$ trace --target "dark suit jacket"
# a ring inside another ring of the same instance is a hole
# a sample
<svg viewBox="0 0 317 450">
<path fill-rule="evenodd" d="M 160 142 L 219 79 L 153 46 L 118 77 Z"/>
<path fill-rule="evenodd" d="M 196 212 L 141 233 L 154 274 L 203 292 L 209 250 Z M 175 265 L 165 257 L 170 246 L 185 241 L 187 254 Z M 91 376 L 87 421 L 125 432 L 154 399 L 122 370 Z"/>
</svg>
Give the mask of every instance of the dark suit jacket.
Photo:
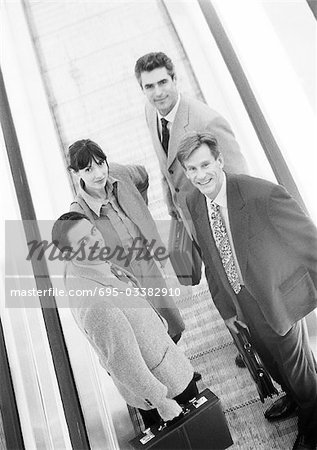
<svg viewBox="0 0 317 450">
<path fill-rule="evenodd" d="M 227 197 L 230 226 L 235 249 L 245 286 L 253 296 L 270 326 L 280 335 L 286 334 L 293 324 L 311 312 L 317 305 L 317 232 L 316 227 L 282 186 L 260 179 L 243 175 L 227 175 Z M 198 241 L 206 268 L 206 275 L 211 293 L 215 304 L 224 320 L 236 315 L 233 299 L 234 293 L 228 282 L 210 227 L 205 197 L 197 189 L 186 199 L 196 230 Z"/>
<path fill-rule="evenodd" d="M 146 106 L 146 118 L 155 151 L 157 155 L 163 177 L 163 189 L 168 209 L 180 209 L 186 218 L 189 215 L 186 204 L 186 194 L 194 189 L 187 178 L 181 165 L 177 159 L 177 154 L 178 146 L 185 133 L 189 131 L 209 131 L 213 133 L 218 141 L 219 148 L 224 157 L 225 163 L 225 170 L 230 173 L 248 173 L 247 165 L 231 128 L 227 121 L 217 112 L 201 101 L 181 95 L 180 103 L 171 129 L 167 158 L 160 141 L 158 133 L 157 122 L 157 111 L 149 102 Z"/>
</svg>

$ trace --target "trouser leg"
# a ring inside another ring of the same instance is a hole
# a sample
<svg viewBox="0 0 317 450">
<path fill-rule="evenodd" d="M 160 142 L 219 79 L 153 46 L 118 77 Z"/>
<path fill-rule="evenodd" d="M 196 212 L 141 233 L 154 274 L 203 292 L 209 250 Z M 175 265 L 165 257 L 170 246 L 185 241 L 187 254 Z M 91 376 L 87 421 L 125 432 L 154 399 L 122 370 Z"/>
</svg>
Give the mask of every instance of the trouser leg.
<svg viewBox="0 0 317 450">
<path fill-rule="evenodd" d="M 187 404 L 187 403 L 198 395 L 198 390 L 197 385 L 193 378 L 186 388 L 182 393 L 175 397 L 173 398 L 180 404 Z"/>
<path fill-rule="evenodd" d="M 257 305 L 255 300 L 247 290 L 244 287 L 237 297 L 243 313 L 243 319 L 247 324 L 250 331 L 251 341 L 258 353 L 265 367 L 275 382 L 279 384 L 284 392 L 289 393 L 290 389 L 289 389 L 287 381 L 283 376 L 279 369 L 278 365 L 268 347 L 265 339 L 263 338 L 259 324 L 265 321 L 264 317 Z"/>
<path fill-rule="evenodd" d="M 138 409 L 141 415 L 145 428 L 146 429 L 151 427 L 160 423 L 161 418 L 157 410 L 158 409 L 144 410 L 140 408 Z"/>
<path fill-rule="evenodd" d="M 309 341 L 305 325 L 302 321 L 296 322 L 288 332 L 283 336 L 277 334 L 269 325 L 266 321 L 255 299 L 250 295 L 249 298 L 245 297 L 244 303 L 240 302 L 241 306 L 250 326 L 251 333 L 256 334 L 256 339 L 263 342 L 265 349 L 265 358 L 269 360 L 269 370 L 276 368 L 274 375 L 278 374 L 281 378 L 289 393 L 299 406 L 299 431 L 311 435 L 316 435 L 317 413 L 317 376 L 315 368 L 315 362 L 309 345 Z"/>
</svg>

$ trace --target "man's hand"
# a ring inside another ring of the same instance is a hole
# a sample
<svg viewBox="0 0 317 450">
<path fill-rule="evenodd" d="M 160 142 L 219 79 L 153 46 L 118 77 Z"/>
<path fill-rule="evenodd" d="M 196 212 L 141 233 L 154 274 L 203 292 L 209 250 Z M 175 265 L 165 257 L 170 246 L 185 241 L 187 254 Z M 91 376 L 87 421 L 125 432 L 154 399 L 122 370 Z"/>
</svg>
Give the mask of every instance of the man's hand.
<svg viewBox="0 0 317 450">
<path fill-rule="evenodd" d="M 171 399 L 166 399 L 163 405 L 162 405 L 156 408 L 159 414 L 165 422 L 169 421 L 177 417 L 182 413 L 182 409 L 178 403 L 175 400 Z"/>
<path fill-rule="evenodd" d="M 224 320 L 225 324 L 230 331 L 235 333 L 236 335 L 239 332 L 235 324 L 235 322 L 239 323 L 242 327 L 248 329 L 248 326 L 243 322 L 237 319 L 237 317 L 236 315 L 228 319 Z"/>
</svg>

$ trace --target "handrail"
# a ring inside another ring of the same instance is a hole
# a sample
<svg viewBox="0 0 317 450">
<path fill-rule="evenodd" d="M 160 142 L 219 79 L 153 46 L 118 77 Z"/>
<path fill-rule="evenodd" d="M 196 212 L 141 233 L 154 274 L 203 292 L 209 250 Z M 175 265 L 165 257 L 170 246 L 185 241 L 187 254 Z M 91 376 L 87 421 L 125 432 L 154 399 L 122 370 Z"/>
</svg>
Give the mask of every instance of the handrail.
<svg viewBox="0 0 317 450">
<path fill-rule="evenodd" d="M 47 297 L 39 296 L 40 303 L 55 371 L 71 442 L 73 449 L 90 449 L 88 437 L 73 374 L 57 308 L 55 299 L 52 295 L 47 302 Z M 34 240 L 41 242 L 41 238 L 33 203 L 16 133 L 2 73 L 0 68 L 0 120 L 12 175 L 27 242 Z M 40 262 L 36 258 L 32 258 L 32 265 L 34 274 L 41 273 L 45 276 L 34 276 L 38 290 L 44 292 L 52 287 L 46 262 L 42 257 Z"/>
<path fill-rule="evenodd" d="M 273 171 L 278 183 L 282 184 L 298 202 L 307 214 L 306 207 L 289 169 L 284 159 L 281 151 L 276 141 L 264 116 L 253 92 L 240 62 L 212 3 L 210 0 L 197 0 L 210 30 L 215 40 L 237 89 L 248 114 L 255 131 Z"/>
<path fill-rule="evenodd" d="M 23 450 L 25 449 L 18 411 L 11 374 L 5 342 L 1 318 L 0 319 L 0 377 L 1 381 L 0 386 L 0 412 L 1 412 L 6 448 L 11 449 Z"/>
</svg>

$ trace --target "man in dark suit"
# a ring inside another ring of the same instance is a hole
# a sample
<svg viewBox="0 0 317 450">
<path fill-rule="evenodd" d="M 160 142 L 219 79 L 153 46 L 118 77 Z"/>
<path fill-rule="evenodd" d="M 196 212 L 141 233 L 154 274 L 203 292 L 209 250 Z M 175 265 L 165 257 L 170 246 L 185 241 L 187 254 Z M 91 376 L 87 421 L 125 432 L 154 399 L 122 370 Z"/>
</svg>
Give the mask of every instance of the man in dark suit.
<svg viewBox="0 0 317 450">
<path fill-rule="evenodd" d="M 244 175 L 227 174 L 223 171 L 224 159 L 218 148 L 217 141 L 210 132 L 189 132 L 179 145 L 178 159 L 185 170 L 186 175 L 196 189 L 187 196 L 187 204 L 193 221 L 206 270 L 206 275 L 213 301 L 231 332 L 237 332 L 235 321 L 249 328 L 256 348 L 273 378 L 281 385 L 286 394 L 279 402 L 280 409 L 286 407 L 285 416 L 297 405 L 299 418 L 297 438 L 293 449 L 315 449 L 317 441 L 317 377 L 314 359 L 308 341 L 304 317 L 317 307 L 317 230 L 312 222 L 283 187 L 264 180 Z"/>
</svg>

